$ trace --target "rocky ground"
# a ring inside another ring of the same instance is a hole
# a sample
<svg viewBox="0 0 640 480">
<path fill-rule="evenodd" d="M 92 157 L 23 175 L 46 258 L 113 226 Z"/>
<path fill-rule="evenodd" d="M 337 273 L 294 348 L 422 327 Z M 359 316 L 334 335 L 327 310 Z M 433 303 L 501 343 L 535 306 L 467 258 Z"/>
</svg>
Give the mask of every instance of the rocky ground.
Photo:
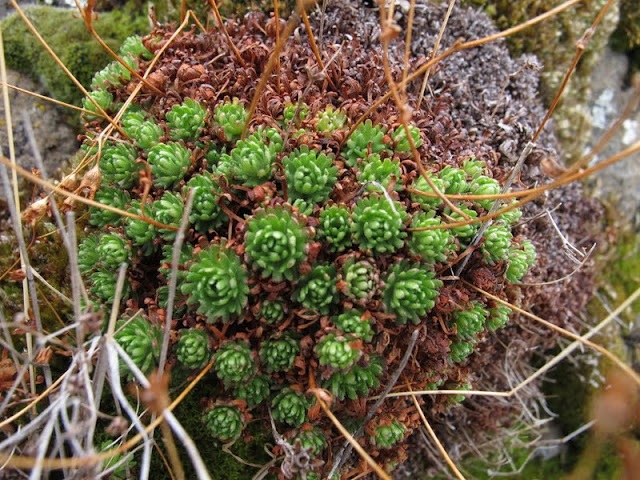
<svg viewBox="0 0 640 480">
<path fill-rule="evenodd" d="M 607 50 L 595 67 L 592 77 L 592 96 L 587 107 L 591 115 L 593 125 L 590 144 L 595 145 L 602 136 L 633 99 L 633 90 L 630 83 L 640 81 L 638 76 L 633 80 L 628 77 L 629 61 L 626 55 Z M 640 153 L 636 153 L 625 160 L 599 173 L 592 181 L 595 196 L 607 200 L 623 224 L 630 225 L 637 230 L 640 225 Z M 627 119 L 603 151 L 592 160 L 593 164 L 627 148 L 640 140 L 640 109 L 636 108 L 634 113 Z"/>
</svg>

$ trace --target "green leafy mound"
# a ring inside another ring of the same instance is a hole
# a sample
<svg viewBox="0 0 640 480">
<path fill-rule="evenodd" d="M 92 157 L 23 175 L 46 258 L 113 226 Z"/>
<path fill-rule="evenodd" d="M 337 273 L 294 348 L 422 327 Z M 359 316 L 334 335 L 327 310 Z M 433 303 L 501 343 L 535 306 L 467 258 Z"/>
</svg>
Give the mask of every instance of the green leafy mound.
<svg viewBox="0 0 640 480">
<path fill-rule="evenodd" d="M 28 6 L 25 10 L 26 15 L 48 44 L 52 46 L 61 60 L 76 78 L 87 88 L 96 86 L 92 82 L 92 76 L 114 59 L 95 40 L 88 31 L 83 21 L 73 10 L 43 6 Z M 40 81 L 48 92 L 56 99 L 77 105 L 82 104 L 82 94 L 75 85 L 31 33 L 18 14 L 12 14 L 2 21 L 2 26 L 6 59 L 9 68 L 22 72 Z M 101 12 L 92 25 L 98 33 L 115 51 L 120 43 L 126 44 L 129 36 L 148 31 L 148 20 L 146 14 L 141 14 L 140 9 L 129 4 L 127 7 L 109 12 Z M 121 71 L 114 66 L 112 77 L 116 82 L 120 77 Z"/>
<path fill-rule="evenodd" d="M 208 33 L 200 44 L 184 31 L 175 41 L 173 56 L 198 58 L 199 80 L 180 83 L 180 71 L 156 85 L 162 90 L 172 89 L 170 100 L 154 102 L 150 90 L 121 117 L 127 139 L 114 132 L 108 144 L 94 150 L 103 178 L 95 198 L 139 216 L 122 219 L 96 207 L 90 210 L 89 223 L 101 229 L 85 238 L 80 247 L 80 264 L 96 301 L 113 302 L 116 266 L 128 262 L 128 283 L 121 305 L 142 305 L 141 317 L 125 333 L 146 323 L 145 344 L 133 351 L 131 335 L 117 337 L 145 373 L 158 361 L 150 347 L 157 344 L 149 312 L 167 309 L 173 242 L 185 216 L 185 243 L 179 257 L 173 316 L 177 331 L 172 337 L 169 360 L 191 370 L 215 362 L 209 378 L 216 387 L 203 421 L 213 437 L 226 443 L 242 437 L 248 420 L 261 421 L 270 432 L 269 414 L 282 434 L 315 457 L 307 474 L 321 475 L 323 462 L 341 440 L 328 418 L 316 414 L 310 386 L 324 387 L 334 398 L 332 409 L 342 422 L 358 422 L 366 412 L 361 408 L 388 384 L 406 349 L 414 348 L 404 373 L 417 391 L 435 384 L 465 383 L 469 373 L 463 365 L 486 335 L 506 325 L 511 312 L 489 301 L 462 281 L 490 274 L 497 282 L 488 287 L 495 296 L 511 301 L 518 297 L 518 284 L 536 261 L 532 244 L 516 231 L 518 215 L 504 216 L 480 232 L 478 223 L 448 227 L 449 223 L 478 219 L 494 207 L 496 199 L 456 200 L 449 206 L 437 194 L 500 194 L 502 188 L 472 143 L 464 144 L 464 136 L 446 164 L 428 161 L 444 140 L 426 121 L 426 111 L 416 110 L 407 132 L 392 101 L 360 123 L 357 114 L 367 104 L 367 91 L 347 97 L 327 83 L 296 104 L 271 89 L 251 117 L 247 108 L 265 57 L 248 58 L 254 77 L 244 86 L 221 82 L 225 69 L 239 68 L 230 57 L 218 58 L 226 43 L 219 32 Z M 402 444 L 420 421 L 401 414 L 412 402 L 399 398 L 380 407 L 386 420 L 366 428 L 365 446 L 390 466 L 399 456 Z M 166 31 L 158 29 L 140 43 L 130 42 L 140 71 L 146 68 L 148 55 L 156 52 Z M 251 21 L 237 28 L 235 43 L 254 42 L 270 50 L 274 44 Z M 129 87 L 121 78 L 95 87 L 121 99 Z M 86 146 L 107 123 L 86 116 Z M 348 55 L 365 70 L 371 61 L 358 49 Z M 158 72 L 171 63 L 169 53 L 158 62 Z M 423 332 L 415 347 L 409 346 L 413 331 Z M 307 55 L 304 44 L 286 47 Z M 465 267 L 459 276 L 449 274 L 458 265 Z M 191 196 L 194 203 L 187 214 L 185 201 Z M 443 116 L 439 121 L 452 127 L 451 119 Z M 208 95 L 211 85 L 221 94 Z M 342 108 L 346 101 L 360 108 Z"/>
</svg>

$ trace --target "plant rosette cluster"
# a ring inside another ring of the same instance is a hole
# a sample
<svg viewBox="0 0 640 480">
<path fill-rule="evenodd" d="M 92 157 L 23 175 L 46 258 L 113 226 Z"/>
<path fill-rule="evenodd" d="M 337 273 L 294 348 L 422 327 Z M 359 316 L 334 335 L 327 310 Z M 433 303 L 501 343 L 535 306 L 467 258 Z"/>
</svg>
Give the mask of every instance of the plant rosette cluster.
<svg viewBox="0 0 640 480">
<path fill-rule="evenodd" d="M 485 335 L 507 324 L 510 312 L 491 304 L 447 271 L 465 255 L 467 279 L 478 271 L 490 271 L 496 282 L 492 293 L 509 301 L 536 258 L 534 246 L 517 232 L 518 211 L 503 215 L 478 235 L 480 223 L 447 227 L 452 222 L 478 219 L 494 207 L 496 200 L 473 199 L 473 195 L 501 194 L 499 170 L 488 168 L 486 148 L 476 151 L 473 143 L 451 147 L 446 164 L 432 159 L 443 137 L 430 125 L 428 112 L 417 109 L 405 129 L 396 106 L 389 100 L 362 122 L 358 119 L 375 93 L 374 80 L 356 87 L 344 71 L 331 71 L 331 81 L 319 84 L 287 61 L 281 67 L 284 78 L 303 77 L 313 85 L 301 100 L 302 92 L 276 93 L 273 79 L 254 113 L 248 107 L 268 57 L 254 52 L 273 49 L 275 39 L 265 34 L 251 18 L 232 31 L 243 62 L 227 52 L 228 41 L 217 31 L 198 34 L 181 32 L 148 77 L 156 89 L 144 88 L 121 118 L 122 134 L 114 132 L 99 150 L 93 141 L 109 124 L 95 113 L 87 115 L 85 149 L 99 164 L 102 182 L 95 196 L 101 203 L 136 214 L 125 219 L 99 208 L 89 210 L 90 233 L 81 241 L 79 263 L 95 302 L 113 303 L 117 266 L 128 263 L 127 285 L 121 306 L 146 306 L 117 338 L 145 373 L 153 368 L 159 343 L 150 309 L 167 309 L 174 239 L 181 223 L 186 218 L 185 243 L 178 257 L 173 317 L 179 331 L 172 337 L 170 359 L 193 371 L 211 362 L 218 392 L 203 420 L 212 436 L 225 443 L 242 437 L 247 418 L 266 419 L 264 429 L 270 431 L 270 414 L 278 429 L 323 461 L 341 438 L 327 419 L 314 413 L 314 397 L 305 392 L 312 386 L 324 387 L 335 397 L 332 409 L 343 422 L 364 417 L 361 401 L 380 392 L 398 365 L 414 330 L 438 333 L 437 345 L 422 336 L 404 373 L 416 391 L 466 375 L 463 366 Z M 398 399 L 383 408 L 393 421 L 380 425 L 364 440 L 367 448 L 391 462 L 420 420 L 396 415 L 411 402 Z M 92 98 L 107 112 L 114 112 L 128 96 L 132 79 L 114 66 L 97 77 Z M 159 27 L 128 52 L 132 66 L 142 73 L 171 33 Z M 361 46 L 342 54 L 362 71 L 376 71 Z M 298 42 L 287 44 L 281 58 L 313 58 L 308 46 Z M 469 194 L 468 200 L 442 201 L 442 194 Z M 450 309 L 452 293 L 467 302 Z M 302 426 L 311 424 L 316 437 L 302 431 Z M 453 129 L 452 119 L 443 116 L 438 120 Z M 295 82 L 281 81 L 283 89 L 293 89 Z M 188 197 L 194 198 L 190 212 L 185 212 Z"/>
</svg>

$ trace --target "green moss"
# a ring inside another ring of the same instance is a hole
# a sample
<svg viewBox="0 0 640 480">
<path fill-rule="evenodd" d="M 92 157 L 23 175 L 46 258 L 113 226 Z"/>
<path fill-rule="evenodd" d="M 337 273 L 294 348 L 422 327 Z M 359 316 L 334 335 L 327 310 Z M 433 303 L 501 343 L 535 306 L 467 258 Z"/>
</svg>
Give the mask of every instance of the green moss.
<svg viewBox="0 0 640 480">
<path fill-rule="evenodd" d="M 241 463 L 229 454 L 223 451 L 220 444 L 213 440 L 209 431 L 205 428 L 202 420 L 205 410 L 200 398 L 207 397 L 214 398 L 221 395 L 215 383 L 209 380 L 204 380 L 193 390 L 175 410 L 174 413 L 199 449 L 200 454 L 210 468 L 209 472 L 213 480 L 244 480 L 252 478 L 258 469 Z M 230 449 L 233 453 L 247 462 L 259 465 L 265 464 L 272 459 L 265 453 L 264 444 L 274 444 L 270 433 L 264 429 L 260 422 L 249 423 L 243 433 L 244 437 L 235 442 Z M 182 445 L 178 441 L 178 449 L 179 455 L 183 462 L 186 478 L 197 478 L 190 461 L 188 454 Z M 157 480 L 171 479 L 158 455 L 153 455 L 152 464 L 152 470 L 156 475 Z M 158 438 L 158 444 L 163 445 L 162 440 Z"/>
<path fill-rule="evenodd" d="M 613 47 L 617 50 L 624 52 L 636 51 L 640 49 L 640 11 L 636 0 L 620 0 L 620 8 L 619 23 L 617 28 L 612 36 L 611 42 Z M 640 69 L 640 62 L 638 66 Z"/>
<path fill-rule="evenodd" d="M 90 85 L 93 74 L 112 60 L 109 56 L 88 32 L 83 22 L 73 10 L 37 6 L 24 9 L 26 15 L 54 51 L 79 81 L 86 87 Z M 0 23 L 3 31 L 6 60 L 9 67 L 26 74 L 39 81 L 54 98 L 80 106 L 82 94 L 31 33 L 18 14 L 12 14 Z M 101 13 L 94 22 L 94 27 L 98 33 L 112 49 L 117 50 L 121 42 L 130 35 L 147 33 L 148 25 L 146 15 L 139 13 L 147 10 L 139 10 L 134 14 L 125 9 Z"/>
<path fill-rule="evenodd" d="M 607 261 L 607 268 L 599 271 L 607 272 L 607 277 L 602 279 L 605 289 L 616 305 L 629 296 L 640 287 L 640 246 L 637 233 L 631 232 L 623 232 L 619 236 L 615 250 L 614 257 L 611 262 Z M 635 302 L 627 311 L 628 319 L 632 320 L 634 316 L 640 314 L 640 302 Z"/>
<path fill-rule="evenodd" d="M 46 279 L 49 284 L 66 295 L 70 297 L 68 277 L 68 256 L 66 250 L 56 236 L 45 235 L 55 228 L 51 225 L 46 223 L 35 233 L 40 237 L 28 247 L 30 265 Z M 44 330 L 48 332 L 57 330 L 62 327 L 71 310 L 70 306 L 40 283 L 36 282 L 40 299 L 40 316 Z M 24 311 L 22 281 L 11 281 L 7 275 L 0 279 L 0 305 L 6 318 L 10 319 L 17 313 Z M 0 243 L 0 277 L 9 271 L 14 271 L 20 268 L 19 255 L 16 240 Z M 16 336 L 14 340 L 20 345 L 20 337 Z"/>
</svg>

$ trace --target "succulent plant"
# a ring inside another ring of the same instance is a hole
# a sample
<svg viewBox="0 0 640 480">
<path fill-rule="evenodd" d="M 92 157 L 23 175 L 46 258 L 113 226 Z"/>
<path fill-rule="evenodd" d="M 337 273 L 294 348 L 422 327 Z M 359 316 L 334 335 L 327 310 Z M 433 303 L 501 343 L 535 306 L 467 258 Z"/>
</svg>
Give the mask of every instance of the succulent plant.
<svg viewBox="0 0 640 480">
<path fill-rule="evenodd" d="M 449 229 L 442 228 L 430 230 L 412 231 L 408 245 L 411 252 L 427 263 L 443 262 L 447 261 L 455 250 L 454 236 Z M 414 215 L 411 224 L 412 229 L 442 226 L 441 219 L 432 211 L 428 213 L 424 212 L 420 212 Z"/>
<path fill-rule="evenodd" d="M 283 113 L 283 121 L 285 128 L 288 123 L 306 119 L 309 114 L 309 107 L 306 103 L 302 102 L 294 104 L 292 103 L 287 103 L 284 108 Z"/>
<path fill-rule="evenodd" d="M 492 332 L 504 327 L 508 322 L 512 312 L 511 308 L 502 305 L 489 309 L 489 316 L 486 322 L 486 326 L 488 330 Z"/>
<path fill-rule="evenodd" d="M 365 342 L 370 342 L 373 338 L 374 332 L 369 318 L 365 318 L 363 312 L 356 309 L 346 311 L 335 317 L 334 322 L 337 328 L 346 334 L 353 334 L 353 336 L 361 339 Z"/>
<path fill-rule="evenodd" d="M 126 263 L 129 259 L 130 249 L 128 241 L 120 234 L 112 233 L 108 233 L 100 236 L 96 248 L 96 252 L 99 259 L 98 264 L 106 269 L 116 270 L 122 263 Z"/>
<path fill-rule="evenodd" d="M 116 143 L 118 144 L 105 145 L 101 155 L 99 165 L 103 180 L 112 183 L 119 187 L 127 189 L 133 187 L 139 176 L 139 171 L 144 168 L 137 164 L 137 152 L 133 146 L 123 143 Z"/>
<path fill-rule="evenodd" d="M 392 134 L 392 137 L 395 143 L 395 148 L 393 149 L 397 152 L 411 152 L 411 145 L 408 139 L 406 130 L 403 125 L 399 125 Z M 422 140 L 420 136 L 420 130 L 415 125 L 409 124 L 407 127 L 416 149 L 422 145 Z"/>
<path fill-rule="evenodd" d="M 402 204 L 376 195 L 372 195 L 357 202 L 353 211 L 353 220 L 352 229 L 354 242 L 358 244 L 361 250 L 376 253 L 390 253 L 402 247 L 407 234 L 404 230 L 404 222 L 409 217 Z"/>
<path fill-rule="evenodd" d="M 457 252 L 471 245 L 481 223 L 451 228 L 442 224 L 482 216 L 495 202 L 450 199 L 454 208 L 436 197 L 421 172 L 429 168 L 428 179 L 444 194 L 495 192 L 500 189 L 500 168 L 473 159 L 463 160 L 464 152 L 479 151 L 487 159 L 494 155 L 480 137 L 470 143 L 465 130 L 458 131 L 452 150 L 428 124 L 433 115 L 421 108 L 408 132 L 398 124 L 402 114 L 390 99 L 350 133 L 369 101 L 377 101 L 380 75 L 351 53 L 344 50 L 346 68 L 328 71 L 330 81 L 315 82 L 303 98 L 292 90 L 301 76 L 291 54 L 306 58 L 299 41 L 285 44 L 280 68 L 294 81 L 275 84 L 277 74 L 270 77 L 250 119 L 248 109 L 256 85 L 249 79 L 266 71 L 263 31 L 251 21 L 226 31 L 235 40 L 258 42 L 257 57 L 215 59 L 220 45 L 227 45 L 220 29 L 200 34 L 203 42 L 194 42 L 186 29 L 163 54 L 163 63 L 195 57 L 203 65 L 216 65 L 184 83 L 173 67 L 150 73 L 150 83 L 172 88 L 168 98 L 147 87 L 138 95 L 130 95 L 138 81 L 121 65 L 115 63 L 96 76 L 95 84 L 118 100 L 131 97 L 132 103 L 102 149 L 99 167 L 103 180 L 95 198 L 141 217 L 131 218 L 92 208 L 86 237 L 80 245 L 78 261 L 93 300 L 107 305 L 115 299 L 116 270 L 121 261 L 130 262 L 120 312 L 139 308 L 146 327 L 152 327 L 148 319 L 168 314 L 169 282 L 177 281 L 169 355 L 187 368 L 202 368 L 211 357 L 217 378 L 204 400 L 214 407 L 205 416 L 213 435 L 224 442 L 238 438 L 250 413 L 253 424 L 270 432 L 269 407 L 284 438 L 327 461 L 339 442 L 338 435 L 322 437 L 333 428 L 324 415 L 307 415 L 312 403 L 304 392 L 316 385 L 329 390 L 335 399 L 330 408 L 343 424 L 360 422 L 366 397 L 379 395 L 398 366 L 414 325 L 429 325 L 404 371 L 417 391 L 443 383 L 457 385 L 468 376 L 468 365 L 461 365 L 476 348 L 483 331 L 502 327 L 512 313 L 497 306 L 489 312 L 470 287 L 435 264 L 455 261 Z M 502 301 L 520 297 L 518 282 L 535 261 L 535 247 L 521 236 L 511 233 L 520 211 L 505 213 L 463 254 L 470 259 L 466 279 L 497 278 L 495 293 Z M 379 440 L 365 439 L 366 447 L 388 467 L 404 450 L 395 448 L 418 424 L 399 415 L 395 426 L 392 421 L 366 425 L 368 433 L 380 427 Z M 128 40 L 123 59 L 141 74 L 150 64 L 141 60 L 159 52 L 158 38 L 168 38 L 169 28 L 161 26 L 143 42 Z M 172 271 L 173 243 L 189 195 L 193 201 L 176 269 Z M 104 131 L 105 122 L 87 121 L 83 150 L 94 157 L 100 149 L 91 143 Z M 382 417 L 398 415 L 412 405 L 409 399 L 397 398 L 384 404 Z M 363 71 L 373 79 L 354 84 L 347 71 Z M 422 160 L 411 155 L 410 138 L 420 150 Z M 448 126 L 445 100 L 437 112 Z M 347 89 L 335 90 L 335 80 L 346 80 Z M 352 86 L 363 95 L 345 95 Z M 306 477 L 321 473 L 314 465 Z"/>
<path fill-rule="evenodd" d="M 168 188 L 174 185 L 183 179 L 191 164 L 191 155 L 188 149 L 181 144 L 172 142 L 161 143 L 151 148 L 148 154 L 148 161 L 150 165 L 153 176 L 152 182 L 155 187 Z"/>
<path fill-rule="evenodd" d="M 112 270 L 104 270 L 100 269 L 91 273 L 90 280 L 91 286 L 89 291 L 93 297 L 101 301 L 106 305 L 110 305 L 114 303 L 117 287 L 117 279 Z M 122 293 L 121 298 L 126 299 L 129 292 L 129 285 L 126 280 L 124 286 Z"/>
<path fill-rule="evenodd" d="M 166 115 L 167 124 L 169 128 L 172 139 L 177 140 L 193 141 L 197 139 L 202 131 L 206 122 L 207 110 L 196 101 L 190 98 L 186 98 L 182 104 L 174 105 Z"/>
<path fill-rule="evenodd" d="M 345 369 L 353 365 L 359 358 L 361 354 L 361 350 L 353 345 L 357 338 L 353 336 L 345 337 L 332 333 L 323 337 L 318 343 L 316 348 L 318 357 L 321 365 L 325 365 L 337 369 Z"/>
<path fill-rule="evenodd" d="M 348 298 L 357 303 L 365 303 L 371 300 L 378 291 L 379 281 L 379 275 L 376 268 L 372 262 L 368 260 L 357 261 L 352 256 L 343 266 L 340 285 L 340 291 Z"/>
<path fill-rule="evenodd" d="M 243 265 L 236 253 L 220 245 L 213 244 L 201 251 L 197 256 L 181 286 L 181 290 L 183 294 L 189 295 L 189 303 L 198 305 L 197 312 L 206 316 L 209 323 L 221 319 L 227 322 L 231 316 L 240 314 L 247 302 L 249 290 Z"/>
<path fill-rule="evenodd" d="M 493 195 L 498 194 L 502 191 L 499 182 L 492 178 L 482 175 L 480 175 L 474 179 L 469 188 L 470 193 L 474 195 Z M 496 200 L 494 199 L 479 199 L 474 201 L 488 211 L 492 208 Z"/>
<path fill-rule="evenodd" d="M 230 153 L 231 161 L 234 165 L 233 176 L 239 180 L 243 185 L 250 187 L 254 187 L 263 183 L 271 179 L 273 175 L 273 165 L 276 159 L 277 154 L 281 149 L 282 141 L 277 130 L 270 128 L 268 129 L 260 130 L 254 133 L 246 139 L 238 141 L 235 148 Z"/>
<path fill-rule="evenodd" d="M 122 210 L 126 210 L 131 202 L 131 197 L 127 190 L 124 190 L 103 184 L 97 191 L 95 195 L 94 200 L 102 204 Z M 123 217 L 119 214 L 103 208 L 95 207 L 91 207 L 89 222 L 96 227 L 104 227 L 108 225 L 113 226 L 120 226 L 123 222 Z"/>
<path fill-rule="evenodd" d="M 204 416 L 204 423 L 211 434 L 216 438 L 223 442 L 230 442 L 238 438 L 241 434 L 245 425 L 241 412 L 235 406 L 218 405 L 206 412 Z"/>
<path fill-rule="evenodd" d="M 178 361 L 187 368 L 192 369 L 198 369 L 203 367 L 208 363 L 210 356 L 209 338 L 206 332 L 202 330 L 192 328 L 181 332 L 180 338 L 176 345 L 175 351 Z"/>
<path fill-rule="evenodd" d="M 309 202 L 320 203 L 327 200 L 336 182 L 338 169 L 333 164 L 333 156 L 316 150 L 304 145 L 287 156 L 282 161 L 285 170 L 288 193 L 290 200 L 302 199 Z"/>
<path fill-rule="evenodd" d="M 248 119 L 248 113 L 243 105 L 240 103 L 238 98 L 233 98 L 233 101 L 226 101 L 217 106 L 214 111 L 214 117 L 216 124 L 220 126 L 224 133 L 225 139 L 226 141 L 231 142 L 239 139 L 242 132 Z"/>
<path fill-rule="evenodd" d="M 183 195 L 186 195 L 189 190 L 193 189 L 194 198 L 192 207 L 189 218 L 189 222 L 194 226 L 196 230 L 203 233 L 210 229 L 216 228 L 221 225 L 227 218 L 218 202 L 222 201 L 220 187 L 209 174 L 206 173 L 193 176 L 188 182 L 183 190 Z"/>
<path fill-rule="evenodd" d="M 427 180 L 423 176 L 419 176 L 413 183 L 411 188 L 415 192 L 412 192 L 411 197 L 413 201 L 418 203 L 425 211 L 429 211 L 438 208 L 443 202 L 441 198 L 436 196 L 424 196 L 419 193 L 424 193 L 435 194 L 435 192 Z M 437 189 L 442 193 L 445 193 L 446 187 L 446 182 L 431 172 L 428 172 L 428 176 Z"/>
<path fill-rule="evenodd" d="M 86 237 L 79 243 L 77 261 L 79 269 L 81 273 L 87 273 L 94 270 L 94 266 L 98 265 L 100 261 L 100 256 L 98 252 L 99 235 L 91 235 Z"/>
<path fill-rule="evenodd" d="M 346 398 L 355 400 L 361 397 L 366 397 L 372 389 L 378 388 L 380 384 L 379 379 L 383 372 L 383 364 L 378 357 L 373 357 L 363 366 L 356 364 L 345 370 L 335 370 L 324 384 L 324 388 L 328 389 L 337 400 L 341 401 Z"/>
<path fill-rule="evenodd" d="M 450 348 L 450 356 L 452 361 L 456 363 L 462 362 L 472 354 L 474 350 L 474 343 L 471 341 L 457 339 L 451 343 Z"/>
<path fill-rule="evenodd" d="M 83 98 L 82 103 L 82 107 L 89 112 L 84 114 L 88 120 L 95 120 L 102 117 L 98 106 L 104 111 L 108 113 L 111 109 L 114 100 L 112 94 L 105 90 L 96 90 L 89 92 L 89 98 Z"/>
<path fill-rule="evenodd" d="M 496 221 L 505 223 L 506 224 L 512 224 L 517 222 L 521 219 L 522 215 L 522 211 L 518 208 L 513 209 L 508 211 L 502 214 L 496 218 Z M 512 203 L 516 203 L 515 199 Z"/>
<path fill-rule="evenodd" d="M 158 227 L 157 232 L 164 240 L 171 241 L 175 239 L 184 211 L 184 199 L 178 194 L 168 191 L 163 194 L 161 198 L 155 201 L 152 206 L 155 220 L 163 224 L 176 228 L 173 229 Z"/>
<path fill-rule="evenodd" d="M 322 453 L 327 446 L 326 436 L 322 432 L 316 428 L 308 430 L 304 430 L 298 433 L 293 439 L 293 443 L 299 441 L 302 447 L 312 455 L 318 455 Z"/>
<path fill-rule="evenodd" d="M 476 222 L 460 226 L 452 227 L 449 230 L 460 240 L 462 244 L 469 244 L 476 234 L 479 228 L 480 223 Z M 457 212 L 452 212 L 447 209 L 445 211 L 451 222 L 460 222 L 468 220 Z M 465 213 L 470 219 L 474 219 L 478 217 L 478 213 L 473 209 L 463 206 L 458 206 L 459 210 Z"/>
<path fill-rule="evenodd" d="M 260 404 L 268 398 L 270 394 L 270 387 L 269 376 L 262 374 L 254 375 L 250 380 L 237 385 L 234 391 L 234 395 L 238 398 L 246 401 L 249 408 L 251 408 Z"/>
<path fill-rule="evenodd" d="M 135 365 L 145 374 L 149 373 L 155 367 L 159 357 L 162 338 L 162 333 L 160 329 L 149 323 L 144 317 L 136 317 L 129 320 L 120 320 L 118 323 L 115 339 L 122 348 L 129 356 Z M 123 371 L 127 371 L 125 364 L 121 361 Z"/>
<path fill-rule="evenodd" d="M 169 307 L 169 293 L 170 291 L 168 283 L 164 285 L 160 285 L 156 290 L 156 302 L 158 306 L 166 311 Z M 184 297 L 180 294 L 178 289 L 175 294 L 174 298 L 173 309 L 173 316 L 178 317 L 183 315 L 186 313 L 187 309 L 186 301 L 184 301 Z"/>
<path fill-rule="evenodd" d="M 476 159 L 472 157 L 463 163 L 463 169 L 468 175 L 474 179 L 479 177 L 486 172 L 486 166 L 485 162 Z"/>
<path fill-rule="evenodd" d="M 121 56 L 132 55 L 132 56 L 149 60 L 153 58 L 153 54 L 147 50 L 144 46 L 140 37 L 136 35 L 134 35 L 126 38 L 121 44 L 119 52 Z"/>
<path fill-rule="evenodd" d="M 347 208 L 339 205 L 332 205 L 325 208 L 320 212 L 319 219 L 320 223 L 319 230 L 320 235 L 328 245 L 328 248 L 334 251 L 342 251 L 352 245 L 351 233 L 352 227 L 351 214 Z"/>
<path fill-rule="evenodd" d="M 398 191 L 401 190 L 402 171 L 398 161 L 391 159 L 381 159 L 379 155 L 375 154 L 366 158 L 362 163 L 360 168 L 360 172 L 358 176 L 358 181 L 363 184 L 374 182 L 376 183 L 367 186 L 367 191 L 380 191 L 380 187 L 385 190 L 389 189 L 390 185 L 394 184 L 394 190 Z"/>
<path fill-rule="evenodd" d="M 127 217 L 125 221 L 125 226 L 124 228 L 126 236 L 131 240 L 133 244 L 141 248 L 144 253 L 148 255 L 155 250 L 155 246 L 154 242 L 157 232 L 156 226 L 143 219 L 145 218 L 137 218 Z M 142 206 L 139 200 L 133 200 L 130 205 L 128 212 L 138 215 L 142 215 Z M 144 216 L 148 218 L 153 219 L 155 215 L 151 205 L 147 203 L 144 207 Z"/>
<path fill-rule="evenodd" d="M 533 244 L 529 239 L 524 239 L 520 244 L 523 251 L 525 252 L 527 261 L 529 268 L 533 267 L 536 263 L 537 257 L 537 253 L 535 248 Z"/>
<path fill-rule="evenodd" d="M 331 306 L 337 303 L 339 299 L 337 289 L 336 268 L 332 265 L 316 264 L 309 273 L 301 277 L 293 297 L 298 302 L 308 309 L 314 310 L 322 314 L 327 314 Z"/>
<path fill-rule="evenodd" d="M 465 193 L 471 187 L 467 181 L 467 174 L 464 170 L 448 165 L 438 172 L 438 176 L 444 183 L 444 192 L 447 194 L 458 194 Z"/>
<path fill-rule="evenodd" d="M 121 125 L 123 129 L 127 135 L 131 136 L 130 133 L 134 131 L 141 123 L 145 121 L 146 116 L 144 110 L 137 105 L 134 104 L 129 106 L 122 116 L 121 121 Z"/>
<path fill-rule="evenodd" d="M 286 335 L 281 337 L 263 341 L 261 345 L 259 353 L 263 368 L 268 372 L 277 372 L 289 370 L 293 365 L 296 356 L 300 350 L 299 343 L 290 336 Z"/>
<path fill-rule="evenodd" d="M 359 159 L 363 159 L 372 154 L 376 154 L 389 151 L 384 141 L 384 137 L 386 132 L 385 128 L 379 125 L 373 125 L 372 120 L 366 120 L 357 127 L 347 141 L 346 145 L 342 152 L 346 162 L 349 167 L 354 167 Z"/>
<path fill-rule="evenodd" d="M 308 410 L 311 405 L 310 401 L 306 399 L 304 395 L 290 388 L 285 388 L 277 395 L 273 399 L 271 403 L 272 413 L 273 417 L 276 421 L 290 425 L 297 428 L 301 426 L 306 420 Z"/>
<path fill-rule="evenodd" d="M 372 443 L 382 448 L 390 448 L 402 440 L 406 431 L 404 425 L 394 418 L 388 423 L 379 425 L 375 430 L 374 434 L 371 438 Z"/>
<path fill-rule="evenodd" d="M 448 399 L 449 403 L 454 404 L 460 404 L 466 399 L 466 395 L 460 394 L 456 395 L 450 395 Z M 449 389 L 467 391 L 472 389 L 472 385 L 469 383 L 465 383 L 459 385 L 450 387 Z"/>
<path fill-rule="evenodd" d="M 259 314 L 259 318 L 264 319 L 267 323 L 274 324 L 279 322 L 283 320 L 285 315 L 285 311 L 282 302 L 265 300 L 262 304 Z"/>
<path fill-rule="evenodd" d="M 248 219 L 246 226 L 247 232 L 245 240 L 247 256 L 250 264 L 259 269 L 264 277 L 270 277 L 279 282 L 282 278 L 292 279 L 296 273 L 296 268 L 306 255 L 306 247 L 308 239 L 307 229 L 295 215 L 289 209 L 274 207 L 257 212 L 252 218 Z"/>
<path fill-rule="evenodd" d="M 316 118 L 316 125 L 315 127 L 317 131 L 327 134 L 341 129 L 346 125 L 347 119 L 346 115 L 340 109 L 336 110 L 333 105 L 329 105 L 323 110 L 318 112 Z"/>
<path fill-rule="evenodd" d="M 122 65 L 117 61 L 113 61 L 106 66 L 101 70 L 95 73 L 91 83 L 91 87 L 94 91 L 107 89 L 107 88 L 112 87 L 130 79 L 130 72 Z M 125 62 L 128 64 L 133 64 L 133 59 L 130 57 L 124 57 Z"/>
<path fill-rule="evenodd" d="M 484 239 L 481 247 L 481 251 L 488 260 L 488 261 L 493 263 L 499 260 L 504 260 L 508 259 L 509 251 L 511 245 L 512 235 L 510 228 L 502 222 L 496 222 L 488 227 L 484 234 Z"/>
<path fill-rule="evenodd" d="M 250 348 L 246 343 L 238 341 L 231 341 L 223 344 L 215 353 L 213 357 L 215 362 L 214 369 L 219 379 L 226 385 L 238 385 L 248 380 L 254 375 L 256 368 Z"/>
<path fill-rule="evenodd" d="M 140 110 L 130 109 L 122 116 L 122 126 L 124 131 L 131 139 L 135 141 L 137 147 L 146 152 L 159 143 L 164 133 L 161 127 L 155 121 L 149 120 L 145 120 L 145 114 Z"/>
<path fill-rule="evenodd" d="M 525 252 L 516 248 L 512 247 L 508 251 L 508 265 L 505 274 L 507 280 L 512 283 L 519 283 L 526 274 L 529 268 L 529 265 L 527 261 L 527 256 Z"/>
<path fill-rule="evenodd" d="M 466 310 L 461 310 L 455 311 L 452 315 L 452 319 L 457 328 L 457 334 L 460 339 L 474 339 L 484 328 L 485 323 L 489 315 L 488 311 L 482 303 L 477 301 L 473 301 L 470 308 Z"/>
<path fill-rule="evenodd" d="M 406 262 L 402 262 L 393 266 L 385 279 L 385 285 L 383 295 L 385 305 L 389 312 L 396 316 L 396 323 L 405 324 L 408 320 L 415 324 L 420 323 L 425 315 L 432 309 L 438 296 L 438 290 L 442 285 L 442 281 L 435 278 L 435 273 L 428 267 L 418 264 L 410 264 Z"/>
</svg>

